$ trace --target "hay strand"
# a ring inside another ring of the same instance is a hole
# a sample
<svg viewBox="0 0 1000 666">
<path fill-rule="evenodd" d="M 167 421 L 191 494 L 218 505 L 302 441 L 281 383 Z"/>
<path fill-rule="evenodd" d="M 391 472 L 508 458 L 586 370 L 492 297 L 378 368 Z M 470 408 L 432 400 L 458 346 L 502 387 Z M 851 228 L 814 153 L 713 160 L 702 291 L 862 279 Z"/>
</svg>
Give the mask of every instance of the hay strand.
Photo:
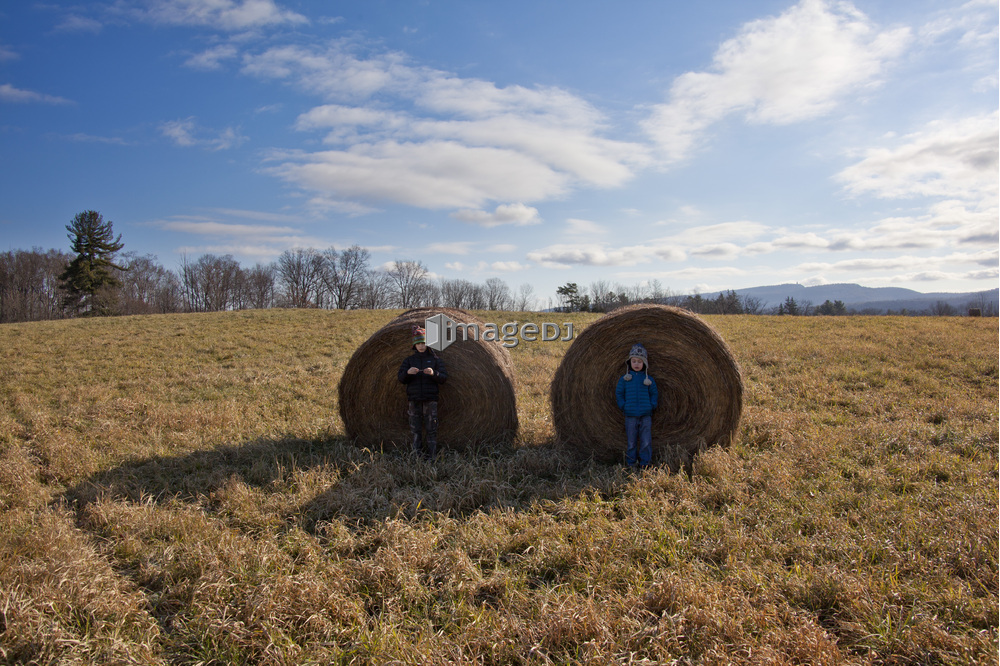
<svg viewBox="0 0 1000 666">
<path fill-rule="evenodd" d="M 613 311 L 589 326 L 572 343 L 555 374 L 550 390 L 553 419 L 558 442 L 584 456 L 608 463 L 622 460 L 625 447 L 624 416 L 617 407 L 615 393 L 617 382 L 624 372 L 629 350 L 634 343 L 641 342 L 648 351 L 650 376 L 656 381 L 659 392 L 659 406 L 652 414 L 653 461 L 666 462 L 673 468 L 689 464 L 692 456 L 706 446 L 727 445 L 736 433 L 742 409 L 743 384 L 740 369 L 724 341 L 709 325 L 689 311 L 662 305 L 632 305 Z"/>
<path fill-rule="evenodd" d="M 348 437 L 363 447 L 409 447 L 406 387 L 397 381 L 397 371 L 404 358 L 412 353 L 411 324 L 423 325 L 426 318 L 442 312 L 457 323 L 476 323 L 483 330 L 484 322 L 462 310 L 449 308 L 419 308 L 404 312 L 376 332 L 355 351 L 344 370 L 338 389 L 340 414 Z M 458 340 L 439 353 L 448 373 L 448 380 L 440 386 L 438 443 L 440 447 L 462 450 L 474 443 L 508 441 L 516 434 L 518 425 L 513 364 L 507 349 L 497 342 Z"/>
</svg>

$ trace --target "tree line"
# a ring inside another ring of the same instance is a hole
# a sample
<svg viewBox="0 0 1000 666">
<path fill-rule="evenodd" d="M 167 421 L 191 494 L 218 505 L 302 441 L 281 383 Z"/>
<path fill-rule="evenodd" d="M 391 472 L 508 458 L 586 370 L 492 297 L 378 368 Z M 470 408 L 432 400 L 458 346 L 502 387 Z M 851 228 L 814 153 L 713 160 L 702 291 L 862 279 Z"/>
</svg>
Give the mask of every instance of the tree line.
<svg viewBox="0 0 1000 666">
<path fill-rule="evenodd" d="M 492 277 L 481 283 L 462 279 L 433 279 L 422 261 L 398 259 L 382 267 L 372 266 L 369 250 L 356 245 L 341 249 L 298 248 L 284 251 L 276 261 L 245 268 L 230 255 L 207 254 L 192 260 L 185 256 L 176 272 L 161 266 L 155 256 L 124 252 L 120 234 L 115 237 L 112 224 L 95 211 L 83 211 L 67 225 L 71 252 L 38 249 L 0 252 L 0 323 L 84 316 L 146 314 L 280 308 L 380 309 L 431 306 L 478 310 L 534 310 L 543 306 L 530 283 L 522 283 L 516 291 L 500 278 Z M 557 302 L 548 299 L 546 310 L 606 312 L 633 303 L 661 303 L 681 307 L 699 314 L 842 315 L 882 313 L 853 312 L 838 300 L 816 306 L 789 298 L 777 306 L 765 308 L 761 299 L 727 290 L 714 297 L 675 294 L 655 280 L 631 286 L 600 280 L 583 287 L 571 281 L 557 289 Z M 952 306 L 942 302 L 924 312 L 896 314 L 958 315 Z M 992 302 L 984 298 L 968 307 L 979 307 L 982 315 L 996 315 Z"/>
<path fill-rule="evenodd" d="M 159 265 L 155 256 L 124 252 L 120 235 L 115 237 L 112 223 L 95 211 L 83 211 L 67 226 L 72 252 L 37 249 L 0 252 L 0 323 L 84 316 L 198 312 L 285 307 L 296 308 L 378 309 L 438 306 L 477 310 L 534 310 L 538 304 L 533 287 L 525 282 L 514 292 L 506 282 L 494 276 L 481 283 L 462 279 L 433 279 L 422 261 L 399 259 L 386 266 L 373 267 L 369 250 L 356 245 L 342 249 L 295 248 L 282 253 L 276 261 L 245 268 L 231 255 L 206 254 L 195 259 L 184 258 L 176 272 Z"/>
<path fill-rule="evenodd" d="M 177 272 L 162 267 L 153 256 L 126 252 L 116 259 L 115 282 L 105 283 L 85 298 L 74 297 L 62 277 L 75 255 L 55 250 L 16 250 L 0 253 L 0 323 L 45 320 L 80 316 L 148 314 L 278 308 L 308 308 L 369 309 L 438 306 L 477 310 L 534 310 L 537 302 L 532 286 L 524 283 L 515 292 L 500 278 L 491 278 L 482 283 L 461 279 L 430 279 L 428 270 L 420 261 L 398 260 L 386 268 L 372 268 L 368 251 L 356 246 L 341 250 L 294 249 L 284 252 L 276 261 L 244 268 L 230 255 L 205 254 L 196 260 L 185 259 Z"/>
<path fill-rule="evenodd" d="M 740 295 L 733 290 L 723 291 L 713 297 L 700 294 L 677 294 L 665 289 L 657 279 L 647 283 L 629 286 L 597 280 L 588 287 L 581 287 L 578 283 L 569 282 L 556 289 L 559 300 L 556 310 L 566 312 L 608 312 L 616 308 L 635 303 L 658 303 L 682 308 L 698 314 L 717 315 L 745 314 L 756 315 L 822 316 L 872 315 L 916 315 L 953 316 L 965 314 L 945 301 L 937 301 L 919 312 L 902 309 L 898 311 L 850 308 L 841 300 L 826 300 L 817 306 L 810 301 L 797 302 L 792 296 L 777 305 L 767 306 L 762 299 L 748 294 Z M 997 316 L 996 303 L 983 291 L 967 304 L 968 312 L 984 316 Z"/>
</svg>

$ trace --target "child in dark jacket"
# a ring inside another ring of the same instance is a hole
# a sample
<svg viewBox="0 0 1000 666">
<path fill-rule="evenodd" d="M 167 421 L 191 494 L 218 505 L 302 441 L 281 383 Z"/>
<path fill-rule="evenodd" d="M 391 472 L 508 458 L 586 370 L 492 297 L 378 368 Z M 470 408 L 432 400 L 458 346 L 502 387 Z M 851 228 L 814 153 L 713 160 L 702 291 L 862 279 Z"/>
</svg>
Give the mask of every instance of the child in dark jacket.
<svg viewBox="0 0 1000 666">
<path fill-rule="evenodd" d="M 655 381 L 648 374 L 648 353 L 642 344 L 634 344 L 630 350 L 625 373 L 619 380 L 616 387 L 617 406 L 623 411 L 625 418 L 627 445 L 626 452 L 626 463 L 631 467 L 647 467 L 651 462 L 652 453 L 651 416 L 658 403 L 658 392 Z"/>
<path fill-rule="evenodd" d="M 411 328 L 413 344 L 412 349 L 417 352 L 407 357 L 402 363 L 397 374 L 398 381 L 406 385 L 409 422 L 412 438 L 412 449 L 414 453 L 432 461 L 436 456 L 438 420 L 438 405 L 439 385 L 446 381 L 447 375 L 444 364 L 437 354 L 425 345 L 425 329 L 415 325 Z M 422 443 L 422 429 L 426 434 L 426 447 Z"/>
</svg>

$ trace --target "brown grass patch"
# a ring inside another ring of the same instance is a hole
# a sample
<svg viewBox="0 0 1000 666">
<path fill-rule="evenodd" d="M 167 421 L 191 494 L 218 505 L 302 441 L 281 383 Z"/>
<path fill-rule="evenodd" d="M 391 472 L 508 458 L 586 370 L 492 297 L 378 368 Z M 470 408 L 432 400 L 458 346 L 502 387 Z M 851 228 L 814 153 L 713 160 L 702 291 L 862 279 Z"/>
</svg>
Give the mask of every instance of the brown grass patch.
<svg viewBox="0 0 1000 666">
<path fill-rule="evenodd" d="M 555 444 L 547 390 L 569 342 L 523 343 L 511 349 L 521 428 L 513 443 L 444 452 L 432 466 L 393 452 L 358 448 L 347 438 L 337 410 L 336 385 L 353 351 L 400 312 L 332 312 L 297 310 L 0 325 L 0 663 L 513 664 L 996 664 L 998 651 L 998 339 L 995 319 L 707 317 L 726 342 L 743 372 L 745 408 L 733 443 L 701 452 L 689 478 L 660 466 L 635 475 L 617 466 L 585 461 Z M 549 313 L 475 313 L 486 321 L 550 321 Z M 564 315 L 579 331 L 598 319 L 592 314 Z"/>
</svg>

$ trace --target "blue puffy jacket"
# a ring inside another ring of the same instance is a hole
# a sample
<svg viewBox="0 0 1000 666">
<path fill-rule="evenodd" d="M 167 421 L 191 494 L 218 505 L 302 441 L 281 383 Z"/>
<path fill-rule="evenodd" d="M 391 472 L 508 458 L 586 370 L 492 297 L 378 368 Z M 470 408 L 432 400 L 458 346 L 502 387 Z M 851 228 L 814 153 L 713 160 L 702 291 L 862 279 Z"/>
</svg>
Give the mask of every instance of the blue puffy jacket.
<svg viewBox="0 0 1000 666">
<path fill-rule="evenodd" d="M 650 415 L 657 406 L 658 402 L 658 390 L 654 379 L 649 377 L 651 384 L 647 387 L 643 381 L 649 376 L 645 369 L 638 371 L 630 370 L 618 380 L 616 391 L 617 404 L 627 417 L 636 417 Z M 631 380 L 626 379 L 627 375 L 631 375 Z"/>
</svg>

